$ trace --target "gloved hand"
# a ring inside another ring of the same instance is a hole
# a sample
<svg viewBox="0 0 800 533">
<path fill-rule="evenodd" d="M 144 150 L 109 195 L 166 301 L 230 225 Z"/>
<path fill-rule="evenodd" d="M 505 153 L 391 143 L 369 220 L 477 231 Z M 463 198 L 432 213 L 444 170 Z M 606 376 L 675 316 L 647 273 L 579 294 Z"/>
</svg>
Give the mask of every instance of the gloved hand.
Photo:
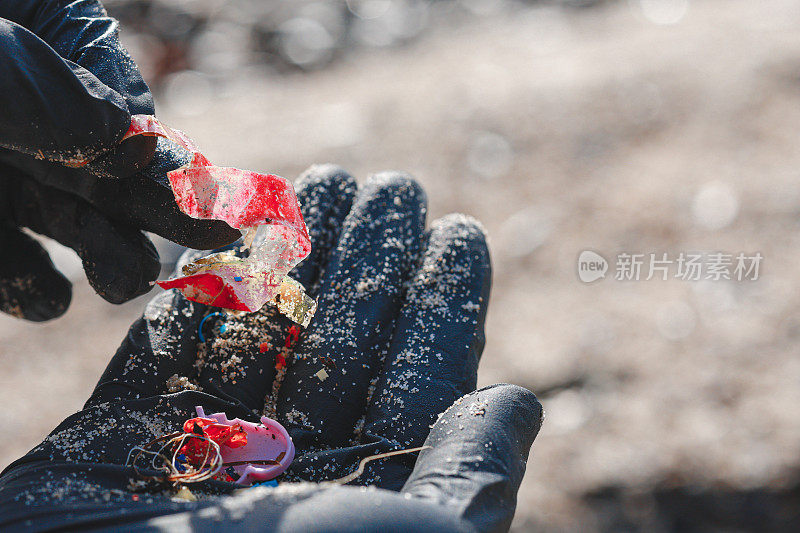
<svg viewBox="0 0 800 533">
<path fill-rule="evenodd" d="M 313 166 L 296 184 L 313 247 L 311 256 L 292 273 L 320 303 L 317 313 L 296 341 L 290 332 L 292 324 L 271 306 L 246 316 L 209 315 L 215 311 L 170 291 L 157 296 L 147 307 L 108 366 L 84 410 L 68 418 L 39 446 L 5 470 L 0 479 L 0 526 L 108 528 L 172 528 L 307 531 L 421 530 L 507 530 L 512 518 L 528 452 L 541 424 L 542 408 L 532 393 L 514 385 L 498 385 L 475 391 L 477 366 L 484 343 L 484 323 L 490 288 L 490 261 L 482 229 L 476 221 L 457 214 L 440 219 L 425 233 L 425 192 L 405 174 L 382 172 L 358 188 L 352 178 L 335 166 Z M 289 430 L 298 454 L 277 488 L 257 487 L 231 494 L 232 485 L 215 481 L 189 485 L 199 502 L 174 501 L 169 490 L 134 494 L 129 481 L 139 479 L 124 463 L 130 449 L 183 426 L 195 407 L 255 421 L 262 413 L 277 419 Z M 367 463 L 364 473 L 352 483 L 370 488 L 310 483 L 339 478 L 355 470 L 361 458 L 374 454 L 424 445 L 431 449 Z M 328 377 L 322 380 L 316 373 L 325 367 Z M 205 341 L 198 341 L 201 324 Z"/>
<path fill-rule="evenodd" d="M 4 259 L 0 267 L 0 310 L 31 320 L 48 320 L 65 312 L 71 297 L 71 284 L 55 268 L 41 245 L 19 229 L 25 228 L 50 237 L 75 250 L 81 258 L 90 284 L 109 302 L 120 303 L 146 292 L 160 270 L 158 254 L 141 230 L 152 231 L 186 246 L 197 248 L 221 247 L 240 235 L 222 222 L 195 221 L 179 212 L 165 181 L 164 173 L 185 163 L 185 155 L 169 143 L 141 135 L 119 143 L 129 126 L 132 114 L 155 114 L 152 97 L 134 62 L 118 42 L 116 21 L 108 17 L 98 0 L 61 1 L 57 0 L 5 0 L 0 3 L 0 145 L 0 250 Z M 82 168 L 71 168 L 88 161 Z"/>
</svg>

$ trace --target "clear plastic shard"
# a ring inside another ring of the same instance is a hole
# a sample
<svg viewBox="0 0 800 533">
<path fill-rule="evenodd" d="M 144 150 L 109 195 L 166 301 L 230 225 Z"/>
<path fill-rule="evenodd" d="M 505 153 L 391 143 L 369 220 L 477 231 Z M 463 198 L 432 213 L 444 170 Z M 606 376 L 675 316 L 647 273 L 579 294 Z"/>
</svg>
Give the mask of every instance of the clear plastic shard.
<svg viewBox="0 0 800 533">
<path fill-rule="evenodd" d="M 248 312 L 258 311 L 265 303 L 273 302 L 281 312 L 297 323 L 306 326 L 315 312 L 316 303 L 306 295 L 301 284 L 287 277 L 289 271 L 311 252 L 310 240 L 292 184 L 282 177 L 233 168 L 213 166 L 199 151 L 190 139 L 180 131 L 170 129 L 151 116 L 134 115 L 126 138 L 135 135 L 156 135 L 170 139 L 193 153 L 192 162 L 167 174 L 179 209 L 192 218 L 221 220 L 242 231 L 245 251 L 241 258 L 232 252 L 217 253 L 199 259 L 184 267 L 181 277 L 155 283 L 166 289 L 176 288 L 190 300 L 213 306 Z"/>
</svg>

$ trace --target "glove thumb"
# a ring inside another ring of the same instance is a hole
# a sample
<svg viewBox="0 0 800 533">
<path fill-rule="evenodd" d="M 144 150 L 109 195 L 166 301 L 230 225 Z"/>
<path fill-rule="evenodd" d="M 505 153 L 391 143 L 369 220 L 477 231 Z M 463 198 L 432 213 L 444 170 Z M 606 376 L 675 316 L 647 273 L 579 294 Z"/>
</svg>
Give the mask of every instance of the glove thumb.
<svg viewBox="0 0 800 533">
<path fill-rule="evenodd" d="M 62 315 L 68 307 L 71 299 L 71 284 L 61 273 L 56 270 L 48 254 L 36 240 L 14 227 L 4 226 L 0 228 L 0 248 L 5 256 L 0 264 L 0 310 L 11 315 L 33 321 L 46 321 Z"/>
<path fill-rule="evenodd" d="M 515 385 L 501 384 L 488 387 L 463 396 L 444 412 L 434 425 L 425 443 L 430 448 L 421 452 L 411 475 L 402 489 L 403 493 L 433 501 L 455 510 L 461 518 L 470 522 L 480 531 L 504 531 L 509 528 L 516 506 L 516 495 L 523 477 L 530 448 L 541 426 L 543 415 L 542 406 L 532 392 Z"/>
</svg>

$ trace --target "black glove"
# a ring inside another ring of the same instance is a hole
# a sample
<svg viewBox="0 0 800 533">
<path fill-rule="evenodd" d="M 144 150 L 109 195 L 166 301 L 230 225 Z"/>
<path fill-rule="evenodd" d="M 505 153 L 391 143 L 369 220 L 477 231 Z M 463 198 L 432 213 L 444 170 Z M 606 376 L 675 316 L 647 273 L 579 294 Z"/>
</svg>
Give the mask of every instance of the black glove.
<svg viewBox="0 0 800 533">
<path fill-rule="evenodd" d="M 116 21 L 108 17 L 98 1 L 6 0 L 0 3 L 0 157 L 0 249 L 4 258 L 0 270 L 0 310 L 32 320 L 47 320 L 63 314 L 70 302 L 71 284 L 54 268 L 45 251 L 30 237 L 19 230 L 24 227 L 53 238 L 79 253 L 91 285 L 107 300 L 117 304 L 148 291 L 160 268 L 156 250 L 140 230 L 148 230 L 195 249 L 214 247 L 233 241 L 239 234 L 222 222 L 198 222 L 180 213 L 165 182 L 164 173 L 185 163 L 187 155 L 166 141 L 157 143 L 154 137 L 137 136 L 119 143 L 129 126 L 132 114 L 155 114 L 152 97 L 133 60 L 119 44 Z M 82 168 L 69 168 L 84 161 L 92 161 Z"/>
<path fill-rule="evenodd" d="M 214 310 L 188 301 L 175 291 L 158 295 L 135 323 L 82 411 L 65 420 L 41 445 L 9 467 L 0 478 L 0 526 L 32 525 L 36 528 L 79 527 L 139 527 L 232 528 L 293 531 L 318 530 L 504 530 L 510 525 L 527 455 L 541 423 L 541 407 L 532 392 L 510 384 L 475 391 L 477 366 L 484 343 L 484 323 L 490 288 L 490 262 L 482 230 L 476 221 L 457 214 L 439 220 L 425 233 L 425 194 L 414 181 L 401 173 L 379 173 L 357 190 L 354 180 L 338 167 L 322 166 L 311 168 L 296 185 L 313 246 L 311 256 L 292 273 L 320 303 L 317 313 L 296 341 L 290 334 L 291 322 L 270 306 L 244 316 L 209 316 Z M 228 496 L 234 486 L 217 481 L 189 485 L 195 495 L 206 495 L 197 502 L 172 501 L 169 489 L 133 495 L 129 482 L 138 478 L 124 463 L 130 448 L 180 428 L 194 413 L 194 406 L 253 421 L 262 413 L 277 419 L 290 432 L 298 454 L 277 488 L 255 488 Z M 373 486 L 366 492 L 354 487 L 288 483 L 337 479 L 355 470 L 362 457 L 424 445 L 431 449 L 371 462 L 353 484 Z M 198 328 L 202 325 L 206 341 L 198 341 Z"/>
</svg>

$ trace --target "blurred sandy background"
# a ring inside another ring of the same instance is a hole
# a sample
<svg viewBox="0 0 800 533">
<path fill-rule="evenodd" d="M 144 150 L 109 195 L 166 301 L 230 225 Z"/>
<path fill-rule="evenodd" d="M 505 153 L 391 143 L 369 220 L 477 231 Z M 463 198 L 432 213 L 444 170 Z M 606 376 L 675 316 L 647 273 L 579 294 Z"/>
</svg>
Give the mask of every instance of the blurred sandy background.
<svg viewBox="0 0 800 533">
<path fill-rule="evenodd" d="M 123 37 L 156 92 L 159 116 L 192 135 L 214 163 L 294 176 L 314 162 L 339 162 L 360 179 L 385 168 L 408 170 L 428 189 L 431 219 L 456 210 L 482 219 L 490 236 L 495 276 L 480 383 L 514 382 L 538 393 L 548 416 L 531 453 L 513 530 L 787 530 L 800 519 L 800 359 L 794 355 L 800 332 L 800 295 L 795 267 L 800 261 L 800 148 L 800 3 L 780 0 L 638 0 L 611 2 L 414 1 L 308 2 L 164 2 L 115 0 L 107 5 L 124 22 Z M 71 254 L 53 245 L 56 258 L 75 280 L 74 303 L 65 317 L 41 326 L 0 317 L 0 404 L 18 425 L 0 434 L 0 463 L 4 466 L 29 449 L 66 416 L 79 408 L 146 299 L 114 307 L 92 294 Z M 586 248 L 612 259 L 618 252 L 761 252 L 761 278 L 754 282 L 616 281 L 612 276 L 587 286 L 576 278 L 576 258 Z"/>
</svg>

